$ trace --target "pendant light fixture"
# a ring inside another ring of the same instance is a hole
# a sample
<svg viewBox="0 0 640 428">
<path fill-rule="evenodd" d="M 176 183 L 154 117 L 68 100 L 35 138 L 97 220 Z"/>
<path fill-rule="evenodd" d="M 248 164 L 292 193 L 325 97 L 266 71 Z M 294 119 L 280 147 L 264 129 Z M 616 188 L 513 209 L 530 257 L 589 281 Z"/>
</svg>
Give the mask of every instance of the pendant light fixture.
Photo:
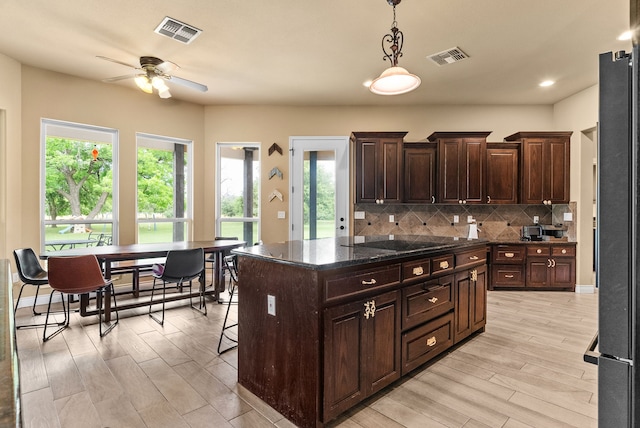
<svg viewBox="0 0 640 428">
<path fill-rule="evenodd" d="M 382 48 L 384 55 L 384 60 L 390 60 L 391 66 L 382 72 L 380 76 L 373 81 L 369 87 L 370 91 L 379 95 L 397 95 L 406 93 L 415 89 L 420 85 L 421 81 L 419 77 L 408 72 L 405 68 L 398 66 L 398 58 L 402 56 L 403 38 L 403 33 L 397 28 L 396 15 L 396 7 L 402 0 L 386 0 L 393 8 L 393 19 L 391 32 L 382 37 Z"/>
</svg>

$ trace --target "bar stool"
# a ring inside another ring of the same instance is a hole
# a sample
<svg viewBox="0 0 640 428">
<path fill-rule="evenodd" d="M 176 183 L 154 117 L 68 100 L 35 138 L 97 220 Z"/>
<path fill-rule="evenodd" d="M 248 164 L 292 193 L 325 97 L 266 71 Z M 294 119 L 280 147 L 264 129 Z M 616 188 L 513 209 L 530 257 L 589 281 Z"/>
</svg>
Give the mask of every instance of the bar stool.
<svg viewBox="0 0 640 428">
<path fill-rule="evenodd" d="M 235 323 L 227 325 L 230 309 L 232 304 L 238 304 L 237 295 L 234 302 L 234 294 L 236 294 L 238 281 L 237 266 L 237 255 L 230 255 L 224 257 L 223 261 L 225 270 L 229 273 L 229 281 L 228 290 L 230 295 L 228 302 L 217 349 L 218 354 L 221 354 L 238 347 L 238 341 L 236 338 L 232 337 L 227 334 L 228 330 L 237 326 L 238 325 L 237 320 Z M 221 349 L 223 339 L 233 342 L 233 345 L 222 350 Z"/>
</svg>

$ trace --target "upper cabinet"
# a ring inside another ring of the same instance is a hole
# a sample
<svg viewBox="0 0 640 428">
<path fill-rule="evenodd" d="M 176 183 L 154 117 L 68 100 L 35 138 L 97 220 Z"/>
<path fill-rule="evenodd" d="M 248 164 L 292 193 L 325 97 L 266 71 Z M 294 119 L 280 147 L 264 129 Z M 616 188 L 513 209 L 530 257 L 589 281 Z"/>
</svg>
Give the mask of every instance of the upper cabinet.
<svg viewBox="0 0 640 428">
<path fill-rule="evenodd" d="M 505 138 L 506 141 L 519 141 L 522 145 L 522 156 L 520 169 L 521 177 L 521 204 L 541 204 L 549 205 L 557 203 L 569 203 L 570 167 L 570 137 L 573 132 L 519 132 Z"/>
<path fill-rule="evenodd" d="M 407 132 L 352 132 L 351 141 L 355 149 L 355 179 L 356 187 L 355 192 L 356 203 L 397 203 L 402 202 L 402 196 L 403 178 L 402 171 L 403 139 Z"/>
<path fill-rule="evenodd" d="M 437 151 L 436 144 L 432 143 L 404 143 L 403 154 L 404 183 L 403 202 L 412 203 L 436 203 L 436 176 L 437 172 L 436 155 Z"/>
<path fill-rule="evenodd" d="M 491 132 L 435 132 L 428 137 L 429 141 L 437 143 L 438 157 L 438 189 L 437 202 L 444 203 L 457 203 L 461 204 L 474 203 L 485 203 L 485 166 L 486 138 Z"/>
<path fill-rule="evenodd" d="M 486 203 L 493 204 L 517 204 L 519 200 L 519 178 L 518 174 L 519 170 L 520 144 L 516 143 L 492 143 L 487 143 L 485 172 L 486 180 Z"/>
</svg>

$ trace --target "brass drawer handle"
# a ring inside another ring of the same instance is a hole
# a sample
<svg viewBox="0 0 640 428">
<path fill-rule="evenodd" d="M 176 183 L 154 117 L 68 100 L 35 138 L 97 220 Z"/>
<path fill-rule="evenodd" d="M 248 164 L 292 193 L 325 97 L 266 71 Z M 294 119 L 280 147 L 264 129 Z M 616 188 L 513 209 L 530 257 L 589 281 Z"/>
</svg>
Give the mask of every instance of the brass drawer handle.
<svg viewBox="0 0 640 428">
<path fill-rule="evenodd" d="M 428 299 L 428 301 L 434 304 L 438 301 L 438 298 L 436 297 L 431 297 L 433 298 Z"/>
<path fill-rule="evenodd" d="M 469 259 L 472 260 L 478 260 L 479 258 L 478 256 L 474 255 L 475 256 L 470 256 Z"/>
<path fill-rule="evenodd" d="M 562 249 L 561 253 L 562 251 L 562 254 L 566 254 L 567 252 L 567 250 L 566 249 Z"/>
<path fill-rule="evenodd" d="M 432 347 L 436 345 L 437 341 L 436 337 L 434 336 L 431 337 L 426 340 L 426 342 L 427 346 Z"/>
<path fill-rule="evenodd" d="M 503 255 L 507 258 L 512 258 L 516 255 L 512 252 L 508 252 Z"/>
<path fill-rule="evenodd" d="M 512 274 L 507 274 L 509 275 L 504 275 L 505 278 L 512 278 L 515 276 Z"/>
<path fill-rule="evenodd" d="M 424 274 L 424 270 L 422 266 L 417 267 L 413 268 L 413 272 L 412 270 L 413 275 L 418 276 L 420 276 Z"/>
<path fill-rule="evenodd" d="M 362 280 L 362 285 L 372 285 L 376 284 L 376 280 L 374 279 L 369 280 L 371 281 Z"/>
<path fill-rule="evenodd" d="M 364 303 L 364 317 L 367 319 L 375 317 L 376 306 L 375 305 L 375 300 L 371 300 Z"/>
<path fill-rule="evenodd" d="M 537 254 L 541 254 L 542 253 L 542 249 L 537 249 L 536 252 Z"/>
<path fill-rule="evenodd" d="M 447 260 L 440 262 L 439 266 L 441 269 L 445 269 L 449 268 L 449 264 Z"/>
</svg>

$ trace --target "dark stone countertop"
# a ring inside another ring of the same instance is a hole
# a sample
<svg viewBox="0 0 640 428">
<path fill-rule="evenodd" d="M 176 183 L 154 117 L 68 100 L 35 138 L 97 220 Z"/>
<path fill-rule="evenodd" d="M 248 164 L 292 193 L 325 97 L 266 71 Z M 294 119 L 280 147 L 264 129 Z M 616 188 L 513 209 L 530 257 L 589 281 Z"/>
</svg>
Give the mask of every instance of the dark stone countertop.
<svg viewBox="0 0 640 428">
<path fill-rule="evenodd" d="M 427 255 L 448 250 L 457 249 L 490 243 L 486 240 L 480 239 L 469 240 L 456 238 L 413 235 L 397 235 L 391 239 L 387 235 L 377 236 L 330 238 L 313 240 L 291 241 L 246 247 L 231 251 L 241 257 L 250 257 L 263 259 L 279 263 L 303 267 L 318 270 L 332 269 L 368 263 L 395 259 L 417 255 Z"/>
</svg>

